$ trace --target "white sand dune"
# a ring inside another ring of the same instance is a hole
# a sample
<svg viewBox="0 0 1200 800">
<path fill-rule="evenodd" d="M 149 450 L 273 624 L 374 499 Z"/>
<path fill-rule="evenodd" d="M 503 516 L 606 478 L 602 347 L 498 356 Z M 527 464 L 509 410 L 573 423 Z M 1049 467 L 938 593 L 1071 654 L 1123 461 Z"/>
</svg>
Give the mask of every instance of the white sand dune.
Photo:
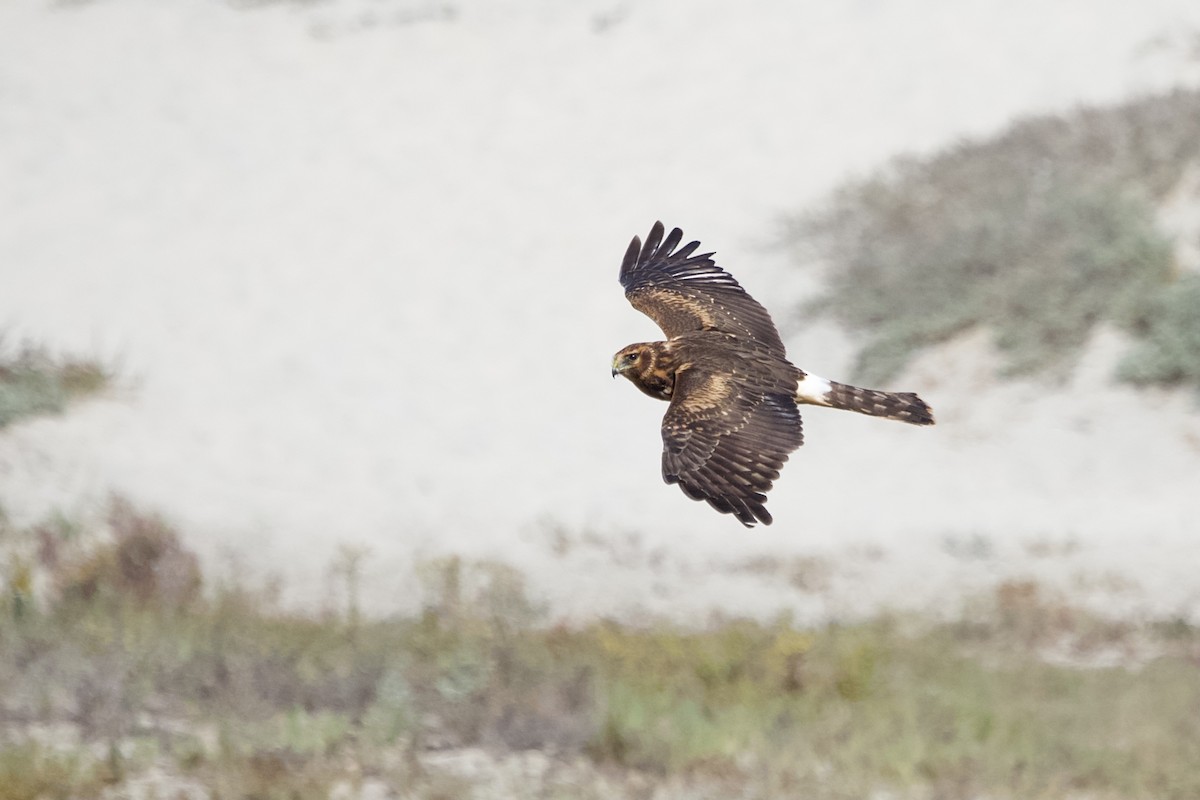
<svg viewBox="0 0 1200 800">
<path fill-rule="evenodd" d="M 6 0 L 0 13 L 0 330 L 118 361 L 124 380 L 115 391 L 60 418 L 32 420 L 0 434 L 0 503 L 16 521 L 95 509 L 110 490 L 166 513 L 213 566 L 281 576 L 294 602 L 326 596 L 326 568 L 341 545 L 365 548 L 364 603 L 382 612 L 414 603 L 413 562 L 449 552 L 515 563 L 556 614 L 768 614 L 786 608 L 807 619 L 861 613 L 885 605 L 936 609 L 1013 575 L 1044 579 L 1116 613 L 1200 616 L 1200 415 L 1189 397 L 1110 387 L 1113 337 L 1101 337 L 1070 386 L 1001 385 L 990 376 L 985 341 L 965 341 L 923 358 L 902 381 L 935 404 L 940 425 L 927 431 L 818 409 L 806 414 L 807 443 L 788 466 L 769 503 L 778 523 L 751 533 L 658 480 L 660 406 L 608 377 L 608 356 L 622 345 L 658 334 L 622 297 L 615 272 L 627 241 L 660 219 L 703 241 L 780 320 L 796 363 L 830 378 L 845 375 L 851 349 L 840 332 L 787 317 L 813 286 L 771 242 L 779 219 L 898 152 L 922 152 L 1001 128 L 1015 117 L 1200 81 L 1195 49 L 1200 7 L 1194 0 L 903 3 L 689 2 L 674 0 L 278 3 L 243 11 L 212 0 L 108 0 L 82 3 Z"/>
</svg>

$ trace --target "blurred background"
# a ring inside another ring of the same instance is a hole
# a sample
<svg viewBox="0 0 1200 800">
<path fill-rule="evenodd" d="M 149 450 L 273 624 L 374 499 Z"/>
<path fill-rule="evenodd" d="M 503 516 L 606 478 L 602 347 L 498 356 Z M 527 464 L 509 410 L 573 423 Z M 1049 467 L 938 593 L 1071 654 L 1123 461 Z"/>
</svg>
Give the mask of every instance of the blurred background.
<svg viewBox="0 0 1200 800">
<path fill-rule="evenodd" d="M 267 797 L 372 719 L 412 757 L 400 778 L 379 765 L 321 783 L 313 796 L 466 796 L 520 773 L 504 796 L 655 796 L 973 797 L 1008 786 L 1022 797 L 1185 797 L 1200 784 L 1182 776 L 1190 751 L 1135 786 L 1063 756 L 1065 776 L 949 755 L 949 772 L 914 750 L 870 769 L 850 755 L 812 750 L 812 775 L 860 775 L 860 783 L 802 781 L 723 721 L 713 742 L 645 748 L 622 724 L 661 738 L 654 701 L 613 722 L 622 695 L 593 661 L 554 674 L 497 667 L 514 653 L 558 653 L 543 631 L 585 637 L 565 648 L 647 671 L 641 651 L 678 653 L 663 681 L 713 647 L 759 666 L 712 666 L 761 686 L 826 685 L 835 704 L 882 697 L 872 686 L 897 633 L 878 620 L 911 613 L 937 636 L 975 612 L 1036 655 L 1087 638 L 1089 670 L 1171 653 L 1183 686 L 1200 609 L 1200 6 L 1192 2 L 808 2 L 279 0 L 7 0 L 0 8 L 0 544 L 9 623 L 50 615 L 61 628 L 9 630 L 12 681 L 77 632 L 63 603 L 80 602 L 110 622 L 152 607 L 237 627 L 252 615 L 281 650 L 435 612 L 441 634 L 388 628 L 376 651 L 338 650 L 299 672 L 359 676 L 360 689 L 268 691 L 258 681 L 287 671 L 249 658 L 244 673 L 213 656 L 238 687 L 227 708 L 255 701 L 288 732 L 265 746 L 235 744 L 219 725 L 184 757 L 163 719 L 192 718 L 162 694 L 181 677 L 111 679 L 72 670 L 24 688 L 5 712 L 11 740 L 27 748 L 32 725 L 68 724 L 73 743 L 103 742 L 104 790 L 130 797 L 151 763 L 175 776 L 187 763 L 236 765 L 251 777 L 221 785 L 199 767 L 169 791 Z M 660 482 L 661 406 L 608 375 L 612 352 L 660 333 L 625 301 L 615 275 L 627 243 L 659 220 L 700 241 L 775 317 L 796 365 L 829 378 L 923 394 L 939 424 L 926 430 L 820 409 L 805 411 L 805 439 L 770 496 L 775 525 L 750 531 Z M 118 634 L 78 647 L 123 663 L 131 645 Z M 62 730 L 14 757 L 24 765 L 61 751 Z M 966 737 L 992 753 L 997 720 L 989 709 Z M 926 741 L 925 729 L 883 726 L 871 743 Z M 600 619 L 624 636 L 665 625 L 667 640 L 605 640 Z M 88 796 L 80 762 L 47 780 Z M 631 771 L 602 791 L 588 770 L 608 762 Z M 152 757 L 133 753 L 145 716 L 154 716 Z M 1182 655 L 1155 636 L 1161 624 L 1188 642 Z M 323 619 L 336 631 L 273 627 Z M 1193 708 L 1175 694 L 1139 705 Z M 1167 747 L 1133 724 L 1137 747 Z M 545 762 L 503 761 L 532 747 Z M 962 645 L 919 640 L 915 652 Z M 1080 731 L 1117 723 L 1076 719 Z"/>
</svg>

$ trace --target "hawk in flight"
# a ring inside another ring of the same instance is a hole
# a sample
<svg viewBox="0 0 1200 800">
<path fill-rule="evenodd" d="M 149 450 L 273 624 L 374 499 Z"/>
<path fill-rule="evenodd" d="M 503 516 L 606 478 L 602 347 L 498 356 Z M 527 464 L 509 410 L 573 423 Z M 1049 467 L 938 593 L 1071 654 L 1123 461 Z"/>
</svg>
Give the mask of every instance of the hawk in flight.
<svg viewBox="0 0 1200 800">
<path fill-rule="evenodd" d="M 644 244 L 634 236 L 621 265 L 619 279 L 631 304 L 656 322 L 668 340 L 633 344 L 615 353 L 611 373 L 623 375 L 647 395 L 670 402 L 660 426 L 663 440 L 662 471 L 665 482 L 678 484 L 688 497 L 705 501 L 719 512 L 733 514 L 746 526 L 773 521 L 765 506 L 766 495 L 790 454 L 804 442 L 798 404 L 820 405 L 922 425 L 934 424 L 931 408 L 918 395 L 864 389 L 823 379 L 799 369 L 787 360 L 784 345 L 767 311 L 712 259 L 712 253 L 695 254 L 699 241 L 680 246 L 683 234 L 678 227 L 666 235 L 662 222 L 655 223 Z"/>
</svg>

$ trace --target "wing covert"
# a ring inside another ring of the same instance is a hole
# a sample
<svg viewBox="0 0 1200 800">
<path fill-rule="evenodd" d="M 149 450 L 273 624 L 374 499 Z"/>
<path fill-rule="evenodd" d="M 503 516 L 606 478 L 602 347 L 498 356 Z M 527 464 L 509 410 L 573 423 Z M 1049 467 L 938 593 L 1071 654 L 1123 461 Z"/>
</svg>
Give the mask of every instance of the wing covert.
<svg viewBox="0 0 1200 800">
<path fill-rule="evenodd" d="M 664 447 L 662 460 L 663 476 L 666 483 L 677 483 L 688 497 L 706 502 L 720 512 L 733 514 L 748 528 L 759 522 L 769 525 L 773 519 L 765 507 L 766 495 L 790 454 L 803 443 L 801 419 L 793 398 L 788 395 L 762 391 L 744 386 L 727 374 L 688 368 L 677 373 L 674 396 L 661 425 Z"/>
<path fill-rule="evenodd" d="M 631 304 L 654 320 L 669 338 L 688 331 L 715 330 L 759 341 L 782 356 L 786 350 L 766 309 L 752 298 L 727 271 L 716 265 L 710 253 L 694 254 L 701 244 L 696 240 L 679 248 L 683 233 L 676 227 L 667 235 L 661 222 L 655 222 L 643 245 L 638 237 L 633 238 L 623 260 L 619 277 Z"/>
</svg>

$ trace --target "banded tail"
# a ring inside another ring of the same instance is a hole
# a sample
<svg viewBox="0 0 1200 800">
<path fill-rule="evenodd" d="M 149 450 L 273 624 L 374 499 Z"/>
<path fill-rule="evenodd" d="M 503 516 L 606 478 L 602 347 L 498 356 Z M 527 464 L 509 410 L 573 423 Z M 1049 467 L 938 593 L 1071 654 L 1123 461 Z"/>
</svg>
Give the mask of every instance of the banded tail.
<svg viewBox="0 0 1200 800">
<path fill-rule="evenodd" d="M 853 411 L 867 415 L 902 421 L 918 425 L 933 425 L 934 421 L 932 410 L 917 394 L 909 392 L 890 392 L 862 388 L 827 380 L 811 374 L 804 374 L 798 383 L 796 402 Z"/>
</svg>

